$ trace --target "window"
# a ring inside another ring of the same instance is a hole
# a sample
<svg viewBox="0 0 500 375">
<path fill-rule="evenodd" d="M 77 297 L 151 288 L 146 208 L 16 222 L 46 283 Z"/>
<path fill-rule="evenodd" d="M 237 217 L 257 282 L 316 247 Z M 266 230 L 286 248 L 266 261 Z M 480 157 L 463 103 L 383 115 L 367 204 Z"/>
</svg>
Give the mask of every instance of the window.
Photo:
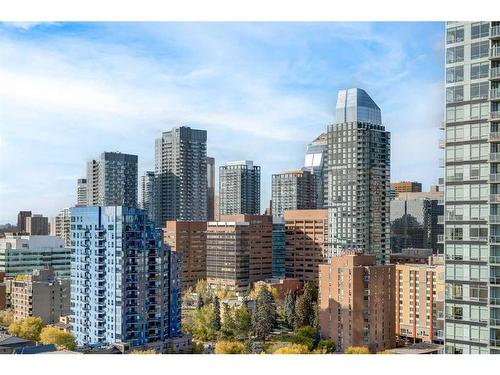
<svg viewBox="0 0 500 375">
<path fill-rule="evenodd" d="M 471 79 L 477 79 L 484 78 L 488 77 L 489 71 L 489 62 L 480 62 L 482 63 L 477 63 L 471 64 L 471 68 L 470 73 Z"/>
<path fill-rule="evenodd" d="M 455 27 L 447 29 L 447 44 L 462 42 L 464 39 L 464 30 L 463 26 L 458 26 L 460 27 Z"/>
<path fill-rule="evenodd" d="M 470 85 L 470 98 L 471 100 L 476 99 L 481 99 L 488 98 L 489 82 L 481 82 L 479 83 L 474 83 Z M 479 112 L 476 117 L 479 118 Z"/>
<path fill-rule="evenodd" d="M 446 97 L 447 103 L 451 103 L 461 101 L 463 101 L 464 90 L 463 86 L 457 86 L 453 87 L 450 87 L 446 89 Z"/>
<path fill-rule="evenodd" d="M 447 48 L 446 53 L 446 63 L 451 64 L 449 63 L 453 63 L 462 62 L 464 59 L 464 47 L 462 46 L 455 46 L 457 47 L 453 47 Z"/>
<path fill-rule="evenodd" d="M 478 23 L 473 23 L 471 26 L 471 39 L 475 39 L 489 36 L 489 22 L 476 22 Z"/>
<path fill-rule="evenodd" d="M 476 59 L 486 57 L 488 57 L 489 53 L 489 41 L 481 41 L 483 42 L 472 43 L 471 46 L 471 59 Z"/>
<path fill-rule="evenodd" d="M 446 69 L 446 82 L 449 83 L 462 82 L 464 77 L 464 69 L 463 65 L 459 65 L 461 66 L 451 67 Z M 488 71 L 487 69 L 487 73 L 488 75 Z"/>
</svg>

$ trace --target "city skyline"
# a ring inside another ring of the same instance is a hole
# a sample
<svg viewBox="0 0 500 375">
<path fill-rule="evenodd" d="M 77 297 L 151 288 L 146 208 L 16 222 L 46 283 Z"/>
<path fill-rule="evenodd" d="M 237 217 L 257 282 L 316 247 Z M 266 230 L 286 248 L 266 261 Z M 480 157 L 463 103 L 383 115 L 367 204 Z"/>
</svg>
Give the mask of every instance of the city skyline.
<svg viewBox="0 0 500 375">
<path fill-rule="evenodd" d="M 392 180 L 419 180 L 426 186 L 436 183 L 440 174 L 438 163 L 440 152 L 434 139 L 439 139 L 439 125 L 443 118 L 444 22 L 425 23 L 354 23 L 286 24 L 264 23 L 224 24 L 114 23 L 65 23 L 26 25 L 0 24 L 0 69 L 6 83 L 0 89 L 0 99 L 7 104 L 0 112 L 8 125 L 0 137 L 0 167 L 11 170 L 11 179 L 19 183 L 0 182 L 0 224 L 13 223 L 19 209 L 29 209 L 52 217 L 63 208 L 75 205 L 77 179 L 85 176 L 85 164 L 90 159 L 103 151 L 117 151 L 139 155 L 139 175 L 154 168 L 154 141 L 159 133 L 181 126 L 208 130 L 207 154 L 216 158 L 216 167 L 232 160 L 252 160 L 262 167 L 261 211 L 269 205 L 272 173 L 303 167 L 304 148 L 334 122 L 335 100 L 338 88 L 363 87 L 382 108 L 384 125 L 392 134 Z M 418 151 L 419 160 L 414 161 L 408 156 Z"/>
</svg>

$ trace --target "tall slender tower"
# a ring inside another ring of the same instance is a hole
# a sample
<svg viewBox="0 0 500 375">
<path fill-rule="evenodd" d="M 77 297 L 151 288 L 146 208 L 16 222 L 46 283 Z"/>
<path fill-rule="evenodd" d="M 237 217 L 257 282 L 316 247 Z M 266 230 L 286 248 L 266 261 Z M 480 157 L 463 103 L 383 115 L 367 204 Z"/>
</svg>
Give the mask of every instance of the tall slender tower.
<svg viewBox="0 0 500 375">
<path fill-rule="evenodd" d="M 206 153 L 207 137 L 207 132 L 203 130 L 192 129 L 188 127 L 178 127 L 162 133 L 162 137 L 156 140 L 155 155 L 156 197 L 156 227 L 165 227 L 166 220 L 197 220 L 206 221 L 207 217 L 207 157 Z"/>
<path fill-rule="evenodd" d="M 146 210 L 148 215 L 148 219 L 154 220 L 155 216 L 155 180 L 155 173 L 152 171 L 146 171 L 140 178 L 140 187 L 139 208 Z"/>
<path fill-rule="evenodd" d="M 207 221 L 213 221 L 215 213 L 215 158 L 211 157 L 207 157 Z"/>
<path fill-rule="evenodd" d="M 446 27 L 446 81 L 445 85 L 446 99 L 445 139 L 440 143 L 445 149 L 445 233 L 444 238 L 446 277 L 445 349 L 446 353 L 500 353 L 500 22 L 447 22 Z"/>
<path fill-rule="evenodd" d="M 260 166 L 255 166 L 252 161 L 241 161 L 229 162 L 225 165 L 220 167 L 219 174 L 219 203 L 220 215 L 228 215 L 245 214 L 256 215 L 260 214 Z"/>
<path fill-rule="evenodd" d="M 85 178 L 81 178 L 77 180 L 77 202 L 76 206 L 87 206 L 87 179 Z"/>
<path fill-rule="evenodd" d="M 320 209 L 326 205 L 327 193 L 327 172 L 326 174 L 327 164 L 326 160 L 327 154 L 327 133 L 323 133 L 319 136 L 307 146 L 305 157 L 303 170 L 307 170 L 313 175 L 315 182 L 316 208 Z"/>
<path fill-rule="evenodd" d="M 374 254 L 379 263 L 386 263 L 390 250 L 390 219 L 389 215 L 390 205 L 389 193 L 390 183 L 390 135 L 382 124 L 380 109 L 364 90 L 356 88 L 339 91 L 336 109 L 336 123 L 328 126 L 328 182 L 329 256 L 338 255 L 342 249 L 358 250 L 366 254 Z"/>
</svg>

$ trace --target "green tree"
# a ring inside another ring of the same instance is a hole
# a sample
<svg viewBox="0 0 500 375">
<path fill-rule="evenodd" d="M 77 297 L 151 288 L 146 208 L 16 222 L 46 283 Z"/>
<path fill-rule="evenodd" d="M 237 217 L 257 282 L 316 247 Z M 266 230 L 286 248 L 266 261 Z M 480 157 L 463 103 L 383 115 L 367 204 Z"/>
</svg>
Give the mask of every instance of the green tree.
<svg viewBox="0 0 500 375">
<path fill-rule="evenodd" d="M 214 310 L 214 314 L 213 327 L 215 331 L 219 331 L 221 328 L 221 318 L 220 303 L 219 299 L 215 294 L 213 301 Z"/>
<path fill-rule="evenodd" d="M 221 332 L 221 336 L 225 338 L 230 338 L 234 337 L 236 329 L 235 322 L 231 309 L 226 302 L 223 304 L 222 321 Z"/>
<path fill-rule="evenodd" d="M 14 322 L 9 325 L 9 334 L 23 338 L 28 340 L 39 341 L 41 331 L 44 326 L 42 319 L 38 317 L 28 317 L 18 322 Z"/>
<path fill-rule="evenodd" d="M 241 306 L 236 308 L 234 312 L 234 325 L 235 327 L 234 332 L 236 336 L 248 336 L 251 330 L 251 317 L 246 304 L 242 304 Z"/>
<path fill-rule="evenodd" d="M 202 298 L 205 298 L 207 294 L 208 288 L 208 284 L 206 280 L 202 279 L 201 279 L 199 280 L 198 280 L 195 286 L 195 291 L 197 294 L 202 296 Z"/>
<path fill-rule="evenodd" d="M 295 316 L 295 310 L 296 298 L 294 293 L 288 292 L 286 293 L 284 304 L 284 311 L 285 321 L 286 325 L 290 328 L 293 328 L 294 324 Z"/>
<path fill-rule="evenodd" d="M 221 340 L 216 343 L 215 350 L 215 354 L 240 354 L 244 353 L 245 347 L 243 343 L 237 341 Z"/>
<path fill-rule="evenodd" d="M 343 352 L 346 354 L 370 354 L 369 349 L 365 347 L 361 346 L 353 346 L 346 348 L 347 349 Z"/>
<path fill-rule="evenodd" d="M 202 308 L 204 305 L 203 296 L 200 294 L 198 294 L 197 297 L 197 303 L 196 307 L 198 310 Z"/>
<path fill-rule="evenodd" d="M 294 326 L 296 329 L 305 326 L 310 326 L 313 324 L 314 316 L 314 311 L 311 299 L 305 294 L 303 294 L 297 298 L 296 303 L 295 311 Z"/>
<path fill-rule="evenodd" d="M 56 327 L 45 327 L 41 330 L 40 337 L 40 342 L 44 344 L 54 344 L 59 349 L 74 350 L 76 347 L 76 342 L 75 338 L 71 333 L 62 331 Z"/>
<path fill-rule="evenodd" d="M 203 354 L 204 350 L 204 346 L 203 343 L 198 342 L 194 341 L 192 343 L 192 354 Z"/>
<path fill-rule="evenodd" d="M 9 327 L 14 321 L 14 315 L 13 310 L 9 310 L 11 309 L 7 310 L 0 311 L 0 326 L 7 327 Z"/>
<path fill-rule="evenodd" d="M 200 309 L 194 311 L 193 318 L 192 333 L 194 338 L 202 341 L 211 340 L 215 339 L 217 333 L 214 329 L 213 320 L 214 322 L 215 316 L 213 306 L 209 305 L 205 305 Z"/>
<path fill-rule="evenodd" d="M 317 349 L 326 354 L 334 353 L 336 350 L 336 346 L 334 342 L 330 340 L 320 340 L 317 346 Z"/>
<path fill-rule="evenodd" d="M 276 311 L 275 302 L 272 294 L 266 286 L 262 286 L 259 291 L 255 301 L 255 306 L 252 317 L 252 327 L 255 334 L 259 339 L 265 340 L 272 330 L 275 324 L 276 318 Z"/>
<path fill-rule="evenodd" d="M 307 282 L 304 288 L 304 295 L 311 299 L 312 303 L 316 303 L 318 300 L 318 288 L 315 283 L 314 283 L 310 281 L 308 282 Z"/>
<path fill-rule="evenodd" d="M 316 328 L 309 326 L 304 326 L 295 330 L 294 334 L 292 338 L 292 342 L 296 344 L 306 345 L 310 349 L 308 350 L 313 350 L 318 342 L 319 338 L 318 330 Z"/>
</svg>

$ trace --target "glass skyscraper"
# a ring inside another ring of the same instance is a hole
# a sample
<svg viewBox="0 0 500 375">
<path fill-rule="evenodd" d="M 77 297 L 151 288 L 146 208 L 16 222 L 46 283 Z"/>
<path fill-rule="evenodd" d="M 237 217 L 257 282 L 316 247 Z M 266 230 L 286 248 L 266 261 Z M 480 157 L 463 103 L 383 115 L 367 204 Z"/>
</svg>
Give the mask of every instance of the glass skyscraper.
<svg viewBox="0 0 500 375">
<path fill-rule="evenodd" d="M 444 124 L 445 138 L 441 143 L 445 149 L 445 231 L 444 240 L 446 275 L 445 316 L 445 349 L 447 353 L 500 353 L 500 131 L 499 127 L 500 77 L 500 22 L 447 22 L 446 27 L 446 84 L 446 116 Z"/>
</svg>

